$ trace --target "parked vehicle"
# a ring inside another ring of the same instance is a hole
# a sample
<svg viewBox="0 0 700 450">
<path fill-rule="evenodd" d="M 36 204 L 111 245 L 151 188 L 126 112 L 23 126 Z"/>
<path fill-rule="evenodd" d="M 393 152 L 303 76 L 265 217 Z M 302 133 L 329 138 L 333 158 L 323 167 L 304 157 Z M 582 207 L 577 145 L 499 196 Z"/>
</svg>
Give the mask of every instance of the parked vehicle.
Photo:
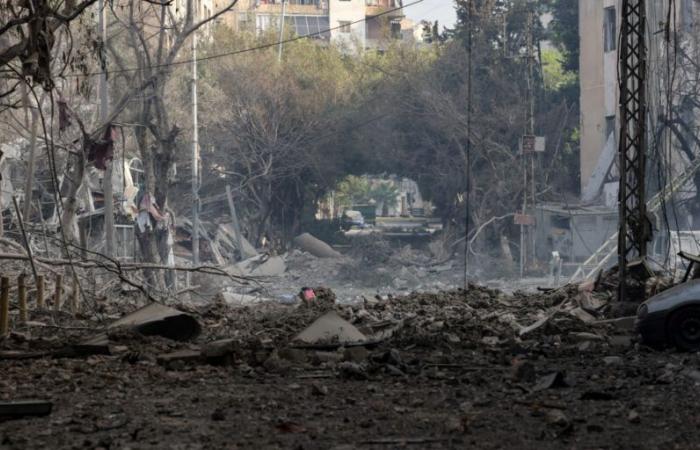
<svg viewBox="0 0 700 450">
<path fill-rule="evenodd" d="M 700 280 L 691 280 L 662 292 L 642 303 L 637 310 L 636 327 L 637 332 L 641 335 L 643 343 L 652 346 L 674 345 L 681 350 L 688 351 L 700 350 Z"/>
<path fill-rule="evenodd" d="M 355 228 L 365 228 L 365 223 L 364 216 L 359 211 L 355 210 L 346 210 L 343 214 L 341 221 L 341 228 L 346 231 Z"/>
</svg>

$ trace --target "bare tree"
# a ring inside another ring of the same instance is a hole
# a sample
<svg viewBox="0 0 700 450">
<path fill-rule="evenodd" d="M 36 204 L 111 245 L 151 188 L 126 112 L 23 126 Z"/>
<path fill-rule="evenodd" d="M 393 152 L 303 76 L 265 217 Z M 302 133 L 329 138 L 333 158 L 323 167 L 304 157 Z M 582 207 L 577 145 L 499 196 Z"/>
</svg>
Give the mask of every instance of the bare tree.
<svg viewBox="0 0 700 450">
<path fill-rule="evenodd" d="M 103 130 L 120 115 L 129 123 L 134 124 L 133 134 L 144 169 L 145 187 L 142 197 L 148 196 L 153 206 L 150 215 L 155 223 L 142 229 L 137 226 L 137 235 L 142 253 L 147 262 L 165 263 L 169 252 L 168 237 L 172 217 L 167 214 L 169 189 L 173 180 L 177 138 L 181 128 L 172 121 L 168 112 L 166 87 L 174 70 L 182 63 L 177 59 L 188 41 L 201 29 L 234 6 L 238 0 L 231 0 L 216 13 L 203 17 L 194 7 L 200 3 L 193 0 L 186 0 L 184 13 L 167 4 L 142 4 L 130 2 L 123 8 L 112 7 L 114 22 L 112 37 L 105 44 L 116 71 L 114 82 L 117 87 L 113 92 L 122 92 L 115 102 L 108 124 L 101 124 L 98 130 Z M 153 273 L 147 273 L 152 286 L 163 287 L 163 280 Z M 129 47 L 129 52 L 123 52 L 123 47 Z"/>
</svg>

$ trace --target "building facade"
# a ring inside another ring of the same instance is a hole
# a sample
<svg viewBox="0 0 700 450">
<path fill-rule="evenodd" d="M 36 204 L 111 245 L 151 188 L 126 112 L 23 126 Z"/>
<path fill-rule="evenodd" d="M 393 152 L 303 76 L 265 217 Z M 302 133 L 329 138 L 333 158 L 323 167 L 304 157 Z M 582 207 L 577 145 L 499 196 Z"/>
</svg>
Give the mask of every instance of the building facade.
<svg viewBox="0 0 700 450">
<path fill-rule="evenodd" d="M 287 0 L 285 5 L 279 0 L 240 0 L 232 10 L 221 17 L 220 22 L 235 30 L 253 32 L 260 34 L 279 31 L 284 11 L 284 28 L 298 36 L 305 36 L 345 46 L 353 49 L 380 48 L 390 39 L 403 39 L 413 33 L 405 33 L 409 22 L 405 20 L 401 0 Z M 226 0 L 213 0 L 215 9 L 224 7 Z"/>
<path fill-rule="evenodd" d="M 602 202 L 611 207 L 617 205 L 617 150 L 619 135 L 618 51 L 622 0 L 587 0 L 579 2 L 580 61 L 580 184 L 583 203 Z M 695 103 L 698 93 L 696 77 L 697 67 L 692 67 L 692 61 L 697 61 L 698 39 L 697 19 L 700 14 L 700 0 L 679 0 L 669 9 L 676 14 L 668 25 L 669 0 L 647 1 L 647 81 L 648 139 L 651 153 L 662 151 L 672 156 L 673 171 L 681 171 L 687 162 L 678 150 L 677 134 L 669 136 L 658 118 L 664 115 L 668 108 L 682 106 L 691 97 Z M 693 111 L 679 112 L 679 116 L 685 114 L 685 122 L 694 130 L 698 108 Z"/>
</svg>

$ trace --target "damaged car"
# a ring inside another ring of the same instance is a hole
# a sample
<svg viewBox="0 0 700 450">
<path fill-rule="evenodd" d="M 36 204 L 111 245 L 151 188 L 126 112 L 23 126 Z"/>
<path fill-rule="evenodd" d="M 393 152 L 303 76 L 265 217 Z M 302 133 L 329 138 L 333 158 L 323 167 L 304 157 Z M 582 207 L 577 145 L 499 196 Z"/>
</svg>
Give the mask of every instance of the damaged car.
<svg viewBox="0 0 700 450">
<path fill-rule="evenodd" d="M 684 351 L 693 351 L 700 350 L 700 280 L 691 280 L 662 292 L 645 301 L 638 307 L 635 327 L 644 344 L 655 347 L 673 345 Z"/>
</svg>

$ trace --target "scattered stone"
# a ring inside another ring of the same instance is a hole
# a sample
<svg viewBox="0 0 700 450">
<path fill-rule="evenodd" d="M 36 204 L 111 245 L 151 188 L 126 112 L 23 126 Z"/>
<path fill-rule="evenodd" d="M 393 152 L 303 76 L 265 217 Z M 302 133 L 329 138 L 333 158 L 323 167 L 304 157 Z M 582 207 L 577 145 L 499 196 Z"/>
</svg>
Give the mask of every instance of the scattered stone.
<svg viewBox="0 0 700 450">
<path fill-rule="evenodd" d="M 311 391 L 313 395 L 320 396 L 324 396 L 328 395 L 329 390 L 326 386 L 315 383 L 313 383 L 311 387 Z"/>
<path fill-rule="evenodd" d="M 577 342 L 592 341 L 603 341 L 604 337 L 594 333 L 586 332 L 576 332 L 568 334 L 568 336 Z"/>
<path fill-rule="evenodd" d="M 569 425 L 569 420 L 564 412 L 558 409 L 550 409 L 546 415 L 547 422 L 552 425 L 564 428 Z"/>
<path fill-rule="evenodd" d="M 343 356 L 343 360 L 358 363 L 364 362 L 368 358 L 369 354 L 368 350 L 363 346 L 344 347 Z"/>
<path fill-rule="evenodd" d="M 367 373 L 365 368 L 361 365 L 356 363 L 350 362 L 342 362 L 336 366 L 340 376 L 346 378 L 358 380 L 363 380 L 367 379 Z"/>
<path fill-rule="evenodd" d="M 520 359 L 514 359 L 511 368 L 511 377 L 514 381 L 519 382 L 526 382 L 530 383 L 534 381 L 536 377 L 535 368 L 533 364 L 528 361 Z"/>
<path fill-rule="evenodd" d="M 607 365 L 621 365 L 623 361 L 621 357 L 619 356 L 608 356 L 603 358 L 603 362 Z"/>
<path fill-rule="evenodd" d="M 619 348 L 628 348 L 632 346 L 632 336 L 628 335 L 614 335 L 612 336 L 608 336 L 608 342 L 612 347 Z"/>
<path fill-rule="evenodd" d="M 563 372 L 557 371 L 548 374 L 539 378 L 536 384 L 532 390 L 536 392 L 553 388 L 562 388 L 569 387 L 568 383 Z"/>
<path fill-rule="evenodd" d="M 640 423 L 641 419 L 639 413 L 635 410 L 630 410 L 628 414 L 627 418 L 630 423 Z"/>
</svg>

